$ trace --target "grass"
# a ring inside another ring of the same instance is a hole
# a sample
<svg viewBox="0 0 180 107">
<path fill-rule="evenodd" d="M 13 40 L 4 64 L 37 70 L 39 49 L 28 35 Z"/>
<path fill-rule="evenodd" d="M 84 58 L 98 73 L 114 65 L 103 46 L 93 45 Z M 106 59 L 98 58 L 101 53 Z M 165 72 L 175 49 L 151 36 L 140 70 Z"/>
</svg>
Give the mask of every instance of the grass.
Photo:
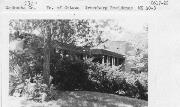
<svg viewBox="0 0 180 107">
<path fill-rule="evenodd" d="M 83 91 L 68 91 L 62 92 L 62 91 L 57 94 L 59 94 L 57 100 L 55 100 L 47 102 L 40 103 L 33 101 L 26 101 L 26 100 L 22 98 L 18 98 L 10 97 L 9 104 L 12 104 L 8 107 L 147 107 L 147 101 L 140 100 L 126 97 L 111 94 L 95 92 Z"/>
</svg>

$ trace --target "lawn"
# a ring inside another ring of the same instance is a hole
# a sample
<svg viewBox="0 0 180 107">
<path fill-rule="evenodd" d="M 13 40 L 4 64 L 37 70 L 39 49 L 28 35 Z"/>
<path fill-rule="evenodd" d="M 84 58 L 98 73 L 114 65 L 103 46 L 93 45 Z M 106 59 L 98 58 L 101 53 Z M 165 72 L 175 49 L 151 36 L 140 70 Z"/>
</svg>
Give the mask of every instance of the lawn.
<svg viewBox="0 0 180 107">
<path fill-rule="evenodd" d="M 9 97 L 8 103 L 9 105 L 9 107 L 147 107 L 148 104 L 147 101 L 140 100 L 126 97 L 111 94 L 95 92 L 83 91 L 62 91 L 60 92 L 59 93 L 59 97 L 55 100 L 41 103 L 33 101 L 28 101 L 22 98 L 18 97 Z"/>
</svg>

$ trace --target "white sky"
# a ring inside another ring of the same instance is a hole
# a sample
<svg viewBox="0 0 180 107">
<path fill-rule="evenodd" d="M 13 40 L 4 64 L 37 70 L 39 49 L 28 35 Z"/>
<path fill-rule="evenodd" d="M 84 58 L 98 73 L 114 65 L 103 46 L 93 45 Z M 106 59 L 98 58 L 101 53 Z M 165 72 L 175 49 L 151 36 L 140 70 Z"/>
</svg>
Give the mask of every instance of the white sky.
<svg viewBox="0 0 180 107">
<path fill-rule="evenodd" d="M 126 36 L 131 37 L 129 36 L 134 36 L 136 34 L 140 33 L 144 33 L 145 31 L 145 25 L 147 28 L 147 24 L 143 23 L 144 22 L 140 23 L 139 22 L 137 23 L 136 21 L 122 20 L 115 20 L 115 24 L 117 24 L 122 27 L 122 31 L 120 32 L 111 30 L 107 27 L 104 29 L 103 30 L 105 31 L 103 37 L 106 38 L 107 38 L 113 41 L 118 41 L 123 39 L 121 38 L 124 38 Z"/>
</svg>

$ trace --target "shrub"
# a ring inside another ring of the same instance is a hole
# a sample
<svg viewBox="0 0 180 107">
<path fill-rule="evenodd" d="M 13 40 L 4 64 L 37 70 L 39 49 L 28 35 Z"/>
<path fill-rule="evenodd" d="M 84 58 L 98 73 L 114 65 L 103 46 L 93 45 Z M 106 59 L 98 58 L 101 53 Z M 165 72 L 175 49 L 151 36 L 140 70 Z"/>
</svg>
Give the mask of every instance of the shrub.
<svg viewBox="0 0 180 107">
<path fill-rule="evenodd" d="M 117 94 L 131 97 L 136 98 L 147 100 L 148 82 L 147 84 L 148 79 L 147 72 L 138 73 L 132 72 L 124 72 L 121 66 L 115 67 L 111 67 L 107 64 L 104 64 L 94 63 L 90 61 L 86 61 L 89 67 L 88 69 L 89 75 L 89 79 L 92 83 L 94 86 L 94 90 L 97 91 L 109 93 Z"/>
<path fill-rule="evenodd" d="M 26 78 L 25 83 L 22 83 L 18 85 L 14 88 L 14 91 L 13 96 L 17 97 L 21 97 L 21 96 L 25 97 L 30 100 L 38 101 L 39 102 L 47 100 L 53 100 L 57 98 L 57 93 L 54 86 L 51 83 L 51 86 L 49 87 L 45 84 L 42 83 L 42 77 L 41 75 L 37 75 L 32 78 L 27 79 Z"/>
<path fill-rule="evenodd" d="M 76 60 L 72 60 L 68 58 L 55 58 L 54 56 L 54 59 L 51 57 L 51 59 L 56 60 L 57 61 L 51 62 L 50 68 L 51 70 L 51 75 L 53 76 L 53 80 L 52 82 L 55 86 L 57 90 L 77 90 L 96 91 L 100 92 L 116 94 L 136 98 L 147 100 L 148 96 L 147 94 L 148 88 L 148 73 L 146 72 L 137 73 L 133 72 L 124 72 L 122 66 L 115 66 L 111 67 L 110 65 L 106 64 L 101 64 L 92 62 L 92 59 L 87 59 L 86 61 Z M 41 69 L 35 69 L 38 68 L 43 68 L 40 66 L 35 66 L 36 64 L 33 66 L 29 67 L 24 63 L 20 64 L 16 64 L 19 65 L 21 69 L 18 69 L 16 75 L 12 66 L 11 71 L 14 72 L 10 76 L 10 87 L 12 87 L 12 89 L 11 94 L 16 93 L 21 93 L 15 95 L 20 96 L 26 95 L 31 96 L 33 100 L 38 98 L 42 100 L 40 101 L 44 100 L 43 96 L 48 96 L 47 100 L 48 99 L 55 99 L 56 95 L 56 94 L 55 90 L 51 90 L 51 88 L 49 88 L 44 84 L 41 83 L 42 76 L 38 76 L 37 73 L 41 73 Z M 29 78 L 29 82 L 26 82 L 27 78 Z M 27 87 L 31 85 L 31 89 Z M 19 90 L 20 88 L 20 91 L 16 91 Z"/>
<path fill-rule="evenodd" d="M 9 51 L 9 82 L 9 95 L 13 95 L 14 92 L 16 87 L 18 87 L 20 85 L 25 84 L 25 80 L 29 78 L 32 78 L 36 75 L 42 73 L 42 59 L 40 54 L 39 56 L 40 52 L 37 51 L 38 50 L 40 49 L 36 49 L 36 52 L 37 53 L 32 53 L 27 49 L 25 50 L 21 53 L 19 53 L 15 51 Z"/>
<path fill-rule="evenodd" d="M 85 70 L 89 67 L 86 64 L 79 60 L 75 61 L 68 59 L 65 58 L 61 59 L 54 65 L 56 69 L 53 70 L 53 72 L 51 72 L 51 74 L 53 77 L 54 78 L 52 82 L 54 83 L 57 89 L 64 90 L 81 90 L 85 89 L 88 83 L 88 72 Z"/>
</svg>

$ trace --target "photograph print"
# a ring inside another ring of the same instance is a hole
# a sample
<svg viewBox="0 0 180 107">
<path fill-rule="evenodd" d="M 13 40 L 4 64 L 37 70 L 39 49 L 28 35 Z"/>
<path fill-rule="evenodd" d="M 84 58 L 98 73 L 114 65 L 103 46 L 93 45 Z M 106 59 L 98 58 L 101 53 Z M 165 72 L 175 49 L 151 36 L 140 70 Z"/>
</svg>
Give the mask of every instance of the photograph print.
<svg viewBox="0 0 180 107">
<path fill-rule="evenodd" d="M 148 107 L 148 25 L 144 23 L 142 24 L 137 22 L 131 23 L 131 22 L 114 19 L 11 19 L 9 22 L 9 94 L 8 101 L 10 107 L 60 107 L 62 106 L 69 107 Z"/>
</svg>

